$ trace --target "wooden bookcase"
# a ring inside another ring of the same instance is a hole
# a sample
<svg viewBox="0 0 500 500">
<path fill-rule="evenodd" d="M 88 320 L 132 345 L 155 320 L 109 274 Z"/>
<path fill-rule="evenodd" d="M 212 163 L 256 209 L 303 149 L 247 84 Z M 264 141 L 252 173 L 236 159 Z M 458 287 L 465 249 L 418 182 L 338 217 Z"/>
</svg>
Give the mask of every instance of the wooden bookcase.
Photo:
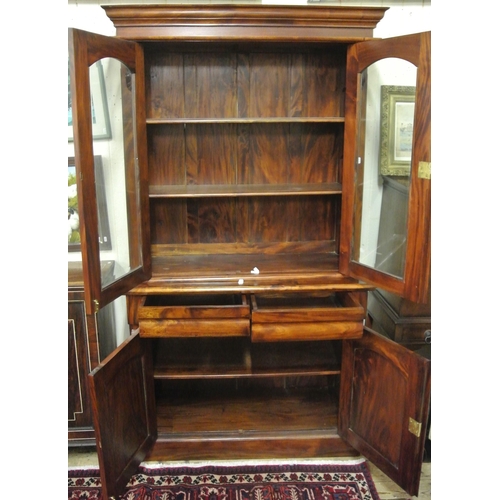
<svg viewBox="0 0 500 500">
<path fill-rule="evenodd" d="M 267 457 L 312 457 L 385 453 L 386 463 L 378 465 L 413 494 L 417 488 L 424 443 L 407 433 L 409 417 L 426 426 L 431 369 L 425 360 L 365 329 L 367 291 L 383 284 L 393 292 L 422 294 L 418 286 L 370 271 L 366 280 L 350 267 L 354 212 L 354 160 L 358 120 L 355 65 L 366 59 L 365 47 L 386 8 L 363 8 L 236 6 L 126 6 L 103 7 L 118 30 L 115 39 L 70 30 L 71 73 L 75 120 L 82 133 L 76 138 L 80 192 L 92 196 L 93 171 L 87 96 L 83 82 L 89 66 L 102 56 L 122 59 L 135 77 L 136 115 L 124 115 L 128 124 L 135 116 L 136 151 L 125 158 L 139 185 L 131 201 L 139 206 L 132 219 L 139 229 L 129 231 L 142 245 L 142 267 L 107 287 L 100 289 L 93 203 L 81 201 L 80 209 L 93 226 L 83 241 L 84 275 L 91 284 L 85 299 L 89 311 L 126 292 L 128 320 L 133 334 L 90 375 L 90 382 L 104 494 L 115 495 L 138 463 L 146 457 L 164 460 Z M 396 44 L 396 57 L 409 45 L 411 59 L 420 69 L 429 38 L 416 35 Z M 409 255 L 425 244 L 425 224 L 408 246 Z M 430 189 L 415 176 L 413 190 L 426 200 Z M 417 105 L 417 113 L 426 118 L 427 99 Z M 419 135 L 428 140 L 429 124 L 425 118 Z M 378 56 L 390 57 L 385 45 L 375 45 Z M 424 89 L 430 80 L 426 65 L 420 85 Z M 422 203 L 414 199 L 408 211 L 422 210 Z M 394 392 L 388 401 L 386 383 L 394 383 Z M 380 435 L 398 434 L 390 443 Z M 379 432 L 370 430 L 376 420 Z"/>
</svg>

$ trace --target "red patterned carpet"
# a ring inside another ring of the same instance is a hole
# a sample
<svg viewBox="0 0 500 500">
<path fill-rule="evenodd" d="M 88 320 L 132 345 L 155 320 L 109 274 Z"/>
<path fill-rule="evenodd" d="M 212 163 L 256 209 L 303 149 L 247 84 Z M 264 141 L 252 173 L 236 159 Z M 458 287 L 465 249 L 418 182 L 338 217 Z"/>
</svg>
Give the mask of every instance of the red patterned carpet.
<svg viewBox="0 0 500 500">
<path fill-rule="evenodd" d="M 125 500 L 192 500 L 380 500 L 366 462 L 362 460 L 353 462 L 334 463 L 329 465 L 283 465 L 226 467 L 222 466 L 186 467 L 158 467 L 152 468 L 140 467 L 138 473 L 131 479 L 124 494 L 121 498 Z M 73 500 L 101 500 L 101 487 L 98 469 L 73 469 L 68 471 L 68 499 Z"/>
</svg>

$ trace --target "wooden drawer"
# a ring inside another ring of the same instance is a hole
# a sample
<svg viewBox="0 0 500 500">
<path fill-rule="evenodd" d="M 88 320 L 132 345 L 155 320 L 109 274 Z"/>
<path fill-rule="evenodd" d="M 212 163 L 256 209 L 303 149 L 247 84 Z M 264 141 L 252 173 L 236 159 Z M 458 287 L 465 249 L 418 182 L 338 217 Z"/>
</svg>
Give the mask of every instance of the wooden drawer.
<svg viewBox="0 0 500 500">
<path fill-rule="evenodd" d="M 248 336 L 250 332 L 250 307 L 246 296 L 235 294 L 219 295 L 206 295 L 172 296 L 169 295 L 148 296 L 138 310 L 138 319 L 141 337 L 209 337 Z"/>
<path fill-rule="evenodd" d="M 362 334 L 365 315 L 364 307 L 356 299 L 354 294 L 346 292 L 332 294 L 325 296 L 295 295 L 252 295 L 252 330 L 251 337 L 253 342 L 322 340 L 333 339 L 347 339 L 360 338 Z"/>
</svg>

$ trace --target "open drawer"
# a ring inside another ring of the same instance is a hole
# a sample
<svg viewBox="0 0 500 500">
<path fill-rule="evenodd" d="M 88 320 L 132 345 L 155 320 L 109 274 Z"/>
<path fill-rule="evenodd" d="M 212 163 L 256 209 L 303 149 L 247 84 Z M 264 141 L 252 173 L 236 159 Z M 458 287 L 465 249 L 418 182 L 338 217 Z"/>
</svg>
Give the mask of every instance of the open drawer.
<svg viewBox="0 0 500 500">
<path fill-rule="evenodd" d="M 208 295 L 162 295 L 146 296 L 144 302 L 138 307 L 137 316 L 141 337 L 203 337 L 248 336 L 250 332 L 250 307 L 246 296 L 237 294 L 210 294 Z"/>
<path fill-rule="evenodd" d="M 298 294 L 251 295 L 252 309 L 252 329 L 251 337 L 253 342 L 322 340 L 333 339 L 353 339 L 362 337 L 363 323 L 365 316 L 365 309 L 359 302 L 354 294 L 346 292 L 317 296 Z"/>
</svg>

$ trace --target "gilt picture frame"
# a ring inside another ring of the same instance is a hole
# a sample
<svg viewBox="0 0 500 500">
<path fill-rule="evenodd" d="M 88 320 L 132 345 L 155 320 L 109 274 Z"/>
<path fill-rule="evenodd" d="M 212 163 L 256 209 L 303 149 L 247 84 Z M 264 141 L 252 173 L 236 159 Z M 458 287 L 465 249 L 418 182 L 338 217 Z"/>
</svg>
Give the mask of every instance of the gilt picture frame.
<svg viewBox="0 0 500 500">
<path fill-rule="evenodd" d="M 393 86 L 386 85 L 381 86 L 380 153 L 379 165 L 381 176 L 410 176 L 411 160 L 413 137 L 413 125 L 415 105 L 415 86 Z"/>
<path fill-rule="evenodd" d="M 74 252 L 81 251 L 79 224 L 78 201 L 76 178 L 76 166 L 74 157 L 68 157 L 68 252 Z M 101 250 L 108 250 L 112 249 L 109 221 L 107 208 L 105 187 L 102 160 L 102 156 L 94 156 L 94 163 L 96 192 L 98 208 L 98 222 L 99 246 Z"/>
<path fill-rule="evenodd" d="M 111 138 L 111 129 L 105 82 L 103 67 L 102 62 L 98 59 L 90 68 L 91 109 L 93 138 L 95 140 L 107 139 Z M 70 85 L 69 66 L 68 64 L 68 142 L 74 141 L 73 130 L 72 99 Z"/>
</svg>

